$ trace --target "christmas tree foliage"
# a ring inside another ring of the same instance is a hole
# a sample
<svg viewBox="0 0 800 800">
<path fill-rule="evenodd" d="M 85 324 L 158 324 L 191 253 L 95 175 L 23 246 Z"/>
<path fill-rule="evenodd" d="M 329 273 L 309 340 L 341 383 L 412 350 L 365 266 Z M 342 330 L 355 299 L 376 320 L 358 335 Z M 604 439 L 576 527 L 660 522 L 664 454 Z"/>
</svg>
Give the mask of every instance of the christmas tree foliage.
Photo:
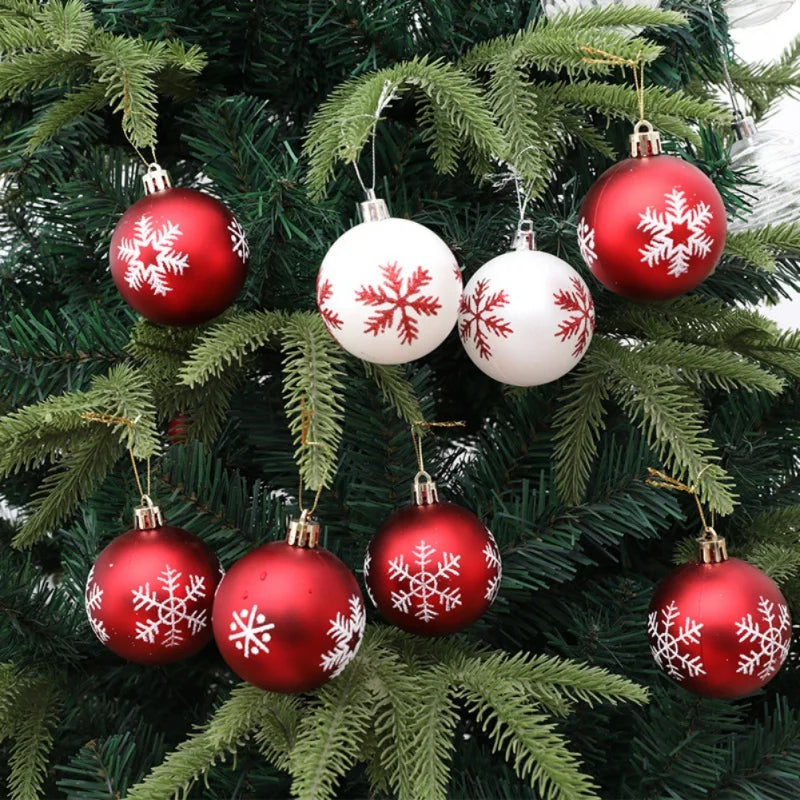
<svg viewBox="0 0 800 800">
<path fill-rule="evenodd" d="M 700 699 L 669 681 L 652 662 L 646 639 L 647 607 L 657 581 L 694 553 L 698 522 L 691 499 L 647 486 L 649 466 L 694 485 L 734 553 L 767 571 L 800 616 L 800 496 L 798 489 L 800 334 L 782 332 L 756 308 L 800 288 L 800 225 L 782 224 L 730 234 L 721 265 L 698 289 L 674 301 L 636 304 L 602 289 L 583 266 L 576 235 L 579 206 L 598 174 L 624 154 L 639 100 L 623 61 L 645 65 L 647 117 L 662 133 L 667 151 L 697 165 L 715 181 L 731 218 L 747 218 L 754 174 L 730 167 L 730 112 L 719 100 L 726 52 L 734 85 L 757 119 L 800 83 L 799 46 L 770 63 L 742 64 L 732 52 L 722 2 L 665 0 L 662 11 L 612 5 L 545 20 L 537 2 L 280 1 L 276 2 L 0 0 L 0 384 L 0 489 L 9 509 L 0 531 L 0 778 L 14 800 L 46 798 L 406 798 L 790 798 L 800 794 L 800 681 L 793 657 L 763 692 L 736 702 Z M 459 635 L 430 640 L 400 632 L 371 611 L 360 652 L 340 676 L 308 695 L 275 694 L 238 682 L 212 644 L 193 658 L 163 668 L 125 663 L 96 640 L 83 607 L 87 573 L 102 548 L 127 528 L 139 496 L 129 457 L 152 464 L 152 492 L 170 522 L 202 537 L 228 567 L 257 545 L 284 537 L 288 517 L 298 512 L 298 478 L 319 502 L 324 544 L 360 576 L 364 550 L 383 519 L 407 498 L 416 463 L 410 426 L 453 419 L 465 424 L 424 436 L 425 460 L 446 498 L 474 511 L 493 531 L 504 559 L 500 596 L 483 619 Z M 349 356 L 329 335 L 314 305 L 316 269 L 333 241 L 353 223 L 361 191 L 352 165 L 371 173 L 370 140 L 378 117 L 374 169 L 392 211 L 433 228 L 453 250 L 467 277 L 508 246 L 517 217 L 514 187 L 495 180 L 513 164 L 522 179 L 540 249 L 561 256 L 584 275 L 597 303 L 597 331 L 583 362 L 561 381 L 527 390 L 503 388 L 473 367 L 454 332 L 431 356 L 404 366 L 377 366 Z M 224 200 L 246 230 L 251 250 L 248 282 L 233 308 L 201 327 L 168 328 L 139 319 L 123 301 L 108 274 L 109 238 L 122 212 L 141 196 L 142 160 L 152 149 L 177 186 L 198 187 Z"/>
</svg>

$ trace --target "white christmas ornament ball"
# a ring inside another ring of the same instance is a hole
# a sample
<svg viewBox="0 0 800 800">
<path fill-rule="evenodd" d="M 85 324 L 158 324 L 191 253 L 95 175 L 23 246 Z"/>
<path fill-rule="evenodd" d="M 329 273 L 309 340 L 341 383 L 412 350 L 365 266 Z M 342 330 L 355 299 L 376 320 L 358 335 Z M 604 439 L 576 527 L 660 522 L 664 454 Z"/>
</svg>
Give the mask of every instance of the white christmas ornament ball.
<svg viewBox="0 0 800 800">
<path fill-rule="evenodd" d="M 467 354 L 482 371 L 497 381 L 516 386 L 541 385 L 558 379 L 576 366 L 587 350 L 595 328 L 594 304 L 587 285 L 576 271 L 564 261 L 550 254 L 534 250 L 522 249 L 500 255 L 482 266 L 470 280 L 464 292 L 459 315 L 459 334 Z"/>
<path fill-rule="evenodd" d="M 431 230 L 411 220 L 388 217 L 363 222 L 343 234 L 331 247 L 324 258 L 317 277 L 317 306 L 328 330 L 344 349 L 361 359 L 380 364 L 396 364 L 409 362 L 427 355 L 444 341 L 456 323 L 463 284 L 457 261 L 447 245 Z"/>
</svg>

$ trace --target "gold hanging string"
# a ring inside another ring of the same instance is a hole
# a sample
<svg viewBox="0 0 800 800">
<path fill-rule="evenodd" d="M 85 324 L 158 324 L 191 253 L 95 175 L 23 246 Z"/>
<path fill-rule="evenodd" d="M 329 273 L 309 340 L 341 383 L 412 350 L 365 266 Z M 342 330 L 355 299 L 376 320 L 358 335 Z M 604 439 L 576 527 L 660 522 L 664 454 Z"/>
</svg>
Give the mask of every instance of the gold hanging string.
<svg viewBox="0 0 800 800">
<path fill-rule="evenodd" d="M 411 435 L 418 464 L 419 473 L 427 474 L 424 465 L 422 445 L 422 430 L 433 428 L 450 428 L 465 427 L 466 421 L 454 421 L 436 422 L 414 421 L 411 426 Z"/>
<path fill-rule="evenodd" d="M 147 491 L 145 492 L 141 480 L 132 447 L 127 448 L 130 458 L 134 476 L 142 501 L 147 503 L 147 505 L 152 506 L 152 501 L 150 500 L 151 490 L 151 457 L 147 455 L 146 464 L 146 481 Z M 112 415 L 100 412 L 85 412 L 81 414 L 81 418 L 88 421 L 96 422 L 110 426 L 120 425 L 124 425 L 132 429 L 136 428 L 136 421 L 124 417 Z"/>
<path fill-rule="evenodd" d="M 306 404 L 304 396 L 301 396 L 300 400 L 301 422 L 301 450 L 307 447 L 321 446 L 318 442 L 310 441 L 308 437 L 314 412 L 313 408 L 309 408 Z M 301 515 L 304 518 L 312 516 L 317 509 L 323 488 L 321 484 L 316 493 L 313 504 L 310 510 L 304 509 L 303 502 L 303 492 L 304 486 L 301 472 L 299 479 L 298 490 L 298 504 Z"/>
<path fill-rule="evenodd" d="M 684 492 L 690 494 L 695 500 L 703 527 L 703 532 L 713 531 L 714 527 L 715 516 L 712 512 L 711 525 L 709 526 L 701 503 L 697 493 L 699 481 L 702 475 L 711 465 L 706 465 L 699 473 L 694 484 L 690 486 L 675 479 L 662 472 L 652 468 L 648 468 L 648 473 L 658 479 L 651 478 L 646 480 L 647 485 L 657 488 L 666 488 Z"/>
<path fill-rule="evenodd" d="M 639 122 L 645 121 L 645 63 L 640 51 L 634 59 L 629 59 L 589 46 L 584 46 L 580 49 L 588 55 L 582 58 L 585 63 L 594 64 L 602 64 L 621 67 L 624 72 L 625 67 L 631 67 L 638 102 Z"/>
</svg>

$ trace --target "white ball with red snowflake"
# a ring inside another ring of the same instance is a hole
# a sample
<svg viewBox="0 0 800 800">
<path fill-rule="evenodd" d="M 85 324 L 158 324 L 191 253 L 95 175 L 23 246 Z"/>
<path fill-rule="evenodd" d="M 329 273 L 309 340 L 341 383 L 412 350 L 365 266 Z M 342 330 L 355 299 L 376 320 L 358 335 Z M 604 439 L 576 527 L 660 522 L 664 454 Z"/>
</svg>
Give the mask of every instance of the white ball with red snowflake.
<svg viewBox="0 0 800 800">
<path fill-rule="evenodd" d="M 591 341 L 595 326 L 594 304 L 586 283 L 570 265 L 553 255 L 533 250 L 521 249 L 498 256 L 480 268 L 468 283 L 461 302 L 458 327 L 463 346 L 474 363 L 485 373 L 497 381 L 516 386 L 534 386 L 554 381 L 573 369 L 583 357 Z"/>
<path fill-rule="evenodd" d="M 381 364 L 397 364 L 409 362 L 427 355 L 443 342 L 455 325 L 463 286 L 457 261 L 447 245 L 431 230 L 411 220 L 390 217 L 364 222 L 347 231 L 332 246 L 324 258 L 317 277 L 317 305 L 327 329 L 345 350 L 364 360 Z"/>
</svg>

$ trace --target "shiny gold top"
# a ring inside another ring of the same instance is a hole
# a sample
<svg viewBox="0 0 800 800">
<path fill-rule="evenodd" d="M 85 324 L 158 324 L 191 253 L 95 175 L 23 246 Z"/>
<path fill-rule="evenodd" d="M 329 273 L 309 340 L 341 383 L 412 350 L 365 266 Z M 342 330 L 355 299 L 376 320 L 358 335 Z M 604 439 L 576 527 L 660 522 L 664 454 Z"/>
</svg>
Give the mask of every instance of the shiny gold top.
<svg viewBox="0 0 800 800">
<path fill-rule="evenodd" d="M 700 563 L 708 564 L 721 563 L 728 559 L 726 543 L 724 537 L 719 537 L 713 528 L 707 527 L 698 539 L 699 549 L 699 559 Z"/>
<path fill-rule="evenodd" d="M 313 549 L 317 547 L 320 535 L 320 527 L 319 523 L 311 518 L 311 512 L 305 508 L 301 513 L 299 520 L 290 520 L 286 540 L 288 544 L 302 548 Z"/>
</svg>

